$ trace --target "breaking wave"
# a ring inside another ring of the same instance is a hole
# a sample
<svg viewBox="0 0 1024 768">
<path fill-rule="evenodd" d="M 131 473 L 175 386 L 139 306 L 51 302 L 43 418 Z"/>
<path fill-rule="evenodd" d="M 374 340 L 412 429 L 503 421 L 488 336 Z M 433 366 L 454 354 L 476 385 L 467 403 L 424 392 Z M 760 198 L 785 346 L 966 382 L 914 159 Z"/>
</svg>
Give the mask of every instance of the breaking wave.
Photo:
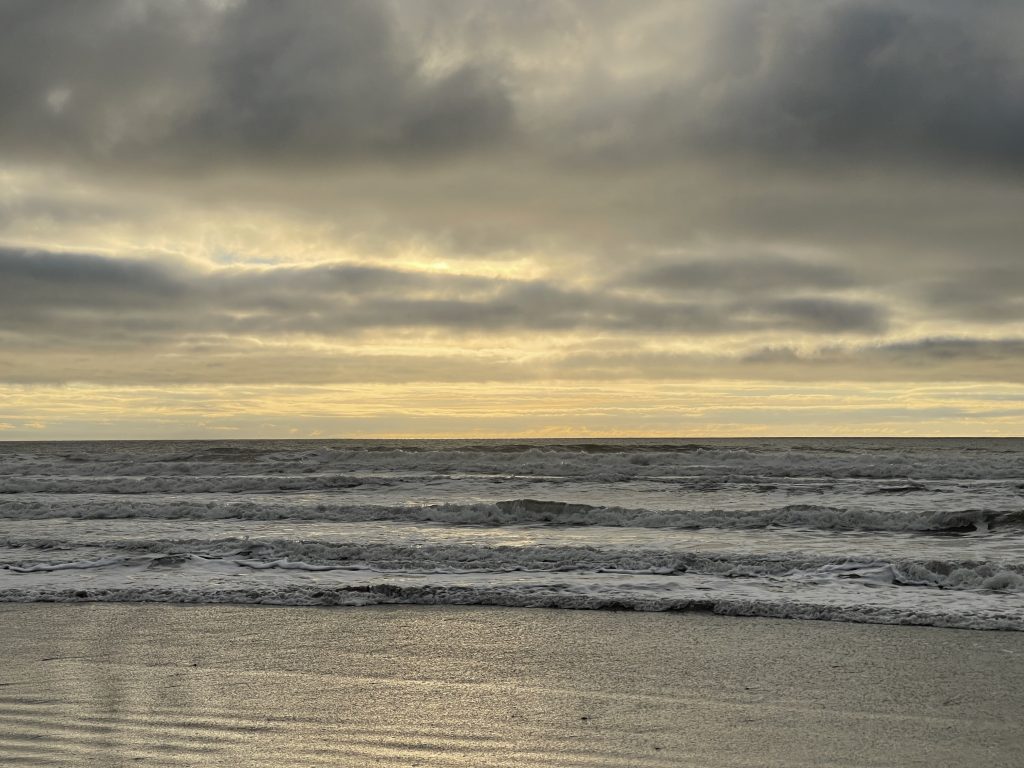
<svg viewBox="0 0 1024 768">
<path fill-rule="evenodd" d="M 77 549 L 99 555 L 80 560 L 65 560 L 51 540 L 0 538 L 0 545 L 12 550 L 25 549 L 37 554 L 1 564 L 0 568 L 17 574 L 122 567 L 168 568 L 215 560 L 255 570 L 277 569 L 318 572 L 330 570 L 370 571 L 405 574 L 542 572 L 547 573 L 615 573 L 663 576 L 689 573 L 741 579 L 850 580 L 855 579 L 876 584 L 1004 592 L 1024 592 L 1024 565 L 1000 564 L 967 560 L 882 560 L 869 555 L 833 556 L 781 553 L 774 555 L 607 548 L 588 546 L 486 546 L 466 544 L 401 545 L 365 543 L 296 541 L 289 539 L 250 540 L 246 538 L 229 538 L 211 541 L 197 540 L 108 541 L 77 545 Z"/>
<path fill-rule="evenodd" d="M 967 615 L 905 606 L 836 604 L 801 600 L 750 599 L 729 596 L 673 597 L 652 595 L 598 594 L 570 590 L 556 584 L 531 587 L 480 587 L 441 585 L 401 585 L 382 583 L 328 588 L 295 584 L 264 590 L 169 586 L 86 589 L 62 587 L 54 588 L 0 589 L 0 600 L 11 602 L 159 602 L 216 604 L 220 603 L 304 606 L 360 606 L 389 604 L 472 605 L 589 610 L 678 611 L 706 611 L 721 615 L 839 621 L 865 623 L 914 625 L 983 630 L 1023 630 L 1024 621 L 1019 612 L 995 610 Z"/>
<path fill-rule="evenodd" d="M 492 503 L 396 505 L 277 502 L 265 499 L 224 502 L 219 500 L 75 499 L 12 498 L 0 500 L 0 518 L 27 520 L 53 518 L 102 519 L 136 518 L 214 520 L 306 520 L 348 522 L 385 521 L 429 522 L 457 525 L 491 526 L 536 525 L 700 529 L 704 528 L 749 529 L 783 527 L 841 531 L 870 531 L 951 533 L 1024 527 L 1024 509 L 998 510 L 974 509 L 921 512 L 847 508 L 824 505 L 799 504 L 751 510 L 658 510 L 605 507 L 552 500 L 516 499 Z"/>
</svg>

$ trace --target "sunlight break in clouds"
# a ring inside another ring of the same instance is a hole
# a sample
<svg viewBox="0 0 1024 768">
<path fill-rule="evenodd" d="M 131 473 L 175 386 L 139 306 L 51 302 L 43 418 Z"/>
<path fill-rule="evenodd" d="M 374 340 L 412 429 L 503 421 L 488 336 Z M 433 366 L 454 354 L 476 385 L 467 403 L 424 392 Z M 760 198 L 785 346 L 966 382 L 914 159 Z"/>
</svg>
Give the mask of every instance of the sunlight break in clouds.
<svg viewBox="0 0 1024 768">
<path fill-rule="evenodd" d="M 309 2 L 68 2 L 0 1 L 0 427 L 5 438 L 509 435 L 1020 434 L 1024 393 L 1024 140 L 1024 9 L 1015 3 L 906 0 L 727 0 L 715 2 Z"/>
</svg>

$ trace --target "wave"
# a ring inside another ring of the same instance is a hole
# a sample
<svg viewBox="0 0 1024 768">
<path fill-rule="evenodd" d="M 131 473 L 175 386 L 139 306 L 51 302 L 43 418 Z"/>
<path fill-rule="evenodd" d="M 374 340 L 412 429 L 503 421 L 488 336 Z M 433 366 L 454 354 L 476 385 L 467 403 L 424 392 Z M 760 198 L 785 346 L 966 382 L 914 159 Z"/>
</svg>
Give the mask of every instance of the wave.
<svg viewBox="0 0 1024 768">
<path fill-rule="evenodd" d="M 335 475 L 303 475 L 297 476 L 248 474 L 225 476 L 114 476 L 105 477 L 84 476 L 29 476 L 5 478 L 0 482 L 0 494 L 122 494 L 133 495 L 174 493 L 179 494 L 267 492 L 320 491 L 359 488 L 387 487 L 402 482 L 430 482 L 431 477 L 388 478 L 369 476 Z"/>
<path fill-rule="evenodd" d="M 731 477 L 867 479 L 895 481 L 896 485 L 933 480 L 1020 480 L 1021 441 L 861 441 L 851 440 L 701 441 L 536 441 L 325 441 L 303 442 L 271 441 L 208 443 L 199 442 L 62 444 L 58 443 L 24 444 L 0 453 L 0 486 L 25 475 L 80 476 L 177 476 L 347 474 L 384 471 L 449 474 L 454 473 L 530 476 L 559 476 L 601 483 L 652 477 L 684 476 L 727 479 Z"/>
<path fill-rule="evenodd" d="M 466 544 L 398 545 L 394 544 L 300 541 L 289 539 L 252 540 L 241 538 L 93 542 L 75 549 L 104 555 L 68 561 L 52 540 L 0 538 L 0 547 L 30 550 L 37 554 L 0 565 L 1 569 L 17 574 L 119 567 L 168 568 L 217 559 L 245 568 L 321 571 L 328 570 L 364 570 L 403 574 L 544 572 L 549 573 L 613 573 L 667 576 L 688 573 L 743 579 L 772 579 L 803 581 L 861 580 L 866 583 L 913 587 L 1024 593 L 1024 564 L 994 563 L 974 560 L 902 559 L 887 560 L 870 554 L 837 556 L 796 553 L 750 554 L 611 548 L 588 546 L 490 546 Z"/>
<path fill-rule="evenodd" d="M 1024 630 L 1024 487 L 1021 469 L 1024 441 L 684 440 L 585 440 L 570 441 L 267 441 L 0 444 L 0 600 L 92 600 L 354 605 L 407 602 L 643 610 L 708 610 L 730 614 Z"/>
<path fill-rule="evenodd" d="M 826 505 L 796 504 L 757 510 L 661 511 L 604 507 L 531 499 L 518 499 L 495 503 L 496 513 L 488 514 L 483 523 L 505 524 L 603 525 L 608 526 L 660 528 L 706 528 L 751 529 L 774 527 L 788 527 L 843 531 L 942 532 L 956 533 L 1010 526 L 1024 526 L 1024 512 L 1014 511 L 967 510 L 922 513 L 853 509 Z"/>
<path fill-rule="evenodd" d="M 1019 612 L 989 611 L 955 612 L 894 605 L 855 605 L 788 599 L 750 599 L 726 596 L 674 597 L 640 594 L 604 594 L 572 590 L 557 584 L 531 587 L 477 587 L 452 585 L 379 583 L 333 587 L 291 584 L 261 589 L 170 586 L 102 588 L 37 587 L 0 589 L 0 602 L 142 602 L 258 604 L 301 606 L 359 606 L 389 604 L 473 605 L 594 610 L 672 611 L 706 611 L 722 615 L 840 621 L 863 623 L 914 625 L 985 630 L 1024 630 L 1024 619 Z"/>
<path fill-rule="evenodd" d="M 404 505 L 306 503 L 244 500 L 229 502 L 211 500 L 81 499 L 14 498 L 0 499 L 0 518 L 25 520 L 55 518 L 96 519 L 117 519 L 128 518 L 222 520 L 226 519 L 349 522 L 388 521 L 417 522 L 480 526 L 592 526 L 689 529 L 753 529 L 777 527 L 841 531 L 866 531 L 948 533 L 1024 528 L 1024 510 L 963 509 L 927 512 L 860 509 L 824 505 L 798 504 L 751 510 L 659 510 L 606 507 L 552 500 L 514 499 L 491 503 Z"/>
</svg>

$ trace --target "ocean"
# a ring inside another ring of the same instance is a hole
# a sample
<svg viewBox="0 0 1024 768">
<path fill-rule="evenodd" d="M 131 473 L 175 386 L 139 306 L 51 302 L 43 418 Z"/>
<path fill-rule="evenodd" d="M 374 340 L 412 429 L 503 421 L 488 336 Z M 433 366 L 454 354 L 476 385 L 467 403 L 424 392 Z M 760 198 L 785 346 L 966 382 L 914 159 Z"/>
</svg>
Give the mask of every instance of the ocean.
<svg viewBox="0 0 1024 768">
<path fill-rule="evenodd" d="M 323 606 L 434 604 L 654 611 L 706 610 L 717 614 L 1024 631 L 1024 440 L 1018 439 L 534 439 L 528 440 L 405 440 L 64 442 L 0 443 L 0 601 L 224 603 Z"/>
</svg>

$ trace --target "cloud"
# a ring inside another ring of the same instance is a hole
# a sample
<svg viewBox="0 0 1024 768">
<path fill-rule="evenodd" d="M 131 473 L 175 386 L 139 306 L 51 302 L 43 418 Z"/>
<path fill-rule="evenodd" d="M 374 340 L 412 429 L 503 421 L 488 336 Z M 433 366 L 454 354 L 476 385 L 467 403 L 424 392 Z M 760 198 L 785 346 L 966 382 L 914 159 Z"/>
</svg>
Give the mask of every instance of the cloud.
<svg viewBox="0 0 1024 768">
<path fill-rule="evenodd" d="M 790 368 L 793 374 L 813 378 L 844 376 L 851 380 L 990 381 L 1024 382 L 1024 338 L 946 338 L 938 337 L 860 345 L 838 346 L 824 346 L 810 353 L 802 353 L 788 348 L 764 349 L 743 357 L 743 363 L 754 366 L 777 364 Z"/>
<path fill-rule="evenodd" d="M 738 301 L 652 301 L 600 290 L 589 292 L 538 280 L 515 280 L 336 264 L 301 267 L 200 269 L 86 254 L 44 253 L 0 248 L 0 315 L 6 328 L 33 337 L 131 340 L 133 334 L 147 344 L 162 334 L 172 339 L 183 333 L 262 335 L 315 334 L 345 338 L 365 329 L 436 328 L 457 332 L 545 331 L 673 332 L 697 336 L 743 331 L 796 329 L 810 333 L 873 333 L 884 327 L 884 310 L 868 303 L 828 298 L 775 298 L 769 295 Z"/>
<path fill-rule="evenodd" d="M 912 365 L 918 363 L 940 363 L 967 360 L 974 364 L 1005 362 L 1018 367 L 1024 367 L 1024 339 L 925 338 L 906 342 L 895 342 L 877 346 L 869 349 L 870 355 L 876 359 L 895 360 Z"/>
<path fill-rule="evenodd" d="M 55 155 L 65 162 L 174 170 L 251 163 L 361 161 L 374 157 L 422 158 L 462 151 L 504 139 L 515 128 L 514 108 L 495 73 L 470 63 L 442 72 L 427 72 L 412 40 L 405 39 L 389 4 L 361 0 L 311 0 L 300 11 L 266 0 L 233 3 L 103 0 L 85 5 L 13 0 L 1 9 L 0 105 L 10 118 L 0 130 L 2 145 L 44 160 Z"/>
<path fill-rule="evenodd" d="M 7 320 L 14 320 L 21 313 L 37 309 L 43 312 L 48 307 L 69 307 L 117 310 L 130 307 L 147 308 L 180 298 L 185 287 L 168 271 L 156 264 L 135 260 L 121 260 L 90 254 L 60 253 L 42 253 L 16 249 L 0 248 L 0 296 Z"/>
<path fill-rule="evenodd" d="M 1019 265 L 1008 263 L 994 265 L 978 264 L 937 276 L 931 276 L 921 281 L 919 292 L 925 302 L 936 311 L 978 322 L 993 324 L 1015 323 L 1024 320 L 1024 286 Z"/>
<path fill-rule="evenodd" d="M 775 291 L 790 292 L 804 290 L 831 290 L 855 287 L 859 283 L 847 270 L 839 266 L 813 263 L 768 254 L 755 257 L 700 259 L 663 265 L 641 270 L 625 276 L 625 281 L 634 285 L 669 292 L 691 292 L 724 291 L 747 295 Z"/>
<path fill-rule="evenodd" d="M 700 66 L 689 69 L 671 66 L 671 54 L 662 50 L 664 68 L 640 82 L 624 81 L 603 98 L 612 111 L 583 107 L 570 122 L 587 140 L 576 143 L 581 154 L 605 155 L 627 163 L 684 159 L 708 151 L 727 158 L 740 156 L 772 164 L 796 164 L 810 170 L 823 165 L 979 165 L 1002 171 L 1024 171 L 1024 148 L 1018 138 L 1024 131 L 1024 42 L 1010 31 L 1024 22 L 1024 8 L 1001 0 L 985 0 L 967 5 L 949 0 L 828 0 L 812 3 L 797 0 L 726 0 L 703 6 Z"/>
<path fill-rule="evenodd" d="M 537 157 L 574 157 L 590 162 L 686 162 L 711 152 L 726 158 L 748 153 L 773 163 L 966 163 L 1019 172 L 1024 166 L 1024 69 L 1021 37 L 1012 33 L 1024 20 L 1020 4 L 996 0 L 973 2 L 902 0 L 724 0 L 714 3 L 633 2 L 537 4 L 434 2 L 429 9 L 365 0 L 311 0 L 299 11 L 271 0 L 239 2 L 98 0 L 84 5 L 43 0 L 10 0 L 0 11 L 0 104 L 6 117 L 0 135 L 4 147 L 37 157 L 152 171 L 303 163 L 348 165 L 383 159 L 400 162 L 442 158 L 469 151 L 517 148 Z"/>
<path fill-rule="evenodd" d="M 410 241 L 433 243 L 449 257 L 469 258 L 513 252 L 575 253 L 604 269 L 629 247 L 659 251 L 734 240 L 830 251 L 861 279 L 868 270 L 849 267 L 875 261 L 888 284 L 894 270 L 972 258 L 985 262 L 990 249 L 1012 250 L 1023 234 L 1014 214 L 1024 202 L 1019 177 L 1024 119 L 1024 43 L 1013 32 L 1024 19 L 1018 3 L 902 0 L 764 0 L 520 3 L 437 0 L 422 4 L 361 0 L 305 3 L 301 12 L 268 0 L 238 2 L 98 0 L 88 4 L 20 1 L 0 6 L 0 151 L 19 174 L 59 165 L 65 173 L 48 192 L 28 191 L 20 176 L 0 198 L 0 222 L 19 239 L 46 247 L 45 227 L 64 235 L 64 249 L 89 249 L 120 215 L 137 224 L 133 235 L 207 221 L 227 241 L 240 211 L 256 210 L 301 232 L 331 228 L 334 241 L 387 251 Z M 85 183 L 97 194 L 66 198 Z"/>
<path fill-rule="evenodd" d="M 679 352 L 640 348 L 632 350 L 574 351 L 560 357 L 556 366 L 564 375 L 587 380 L 641 379 L 650 380 L 720 379 L 746 381 L 834 382 L 995 382 L 1024 383 L 1024 338 L 980 339 L 947 339 L 937 338 L 898 343 L 833 345 L 828 344 L 805 350 L 785 346 L 763 347 L 732 354 Z"/>
<path fill-rule="evenodd" d="M 1003 0 L 801 0 L 482 2 L 475 0 L 313 0 L 300 7 L 268 0 L 98 0 L 88 3 L 8 0 L 0 12 L 0 381 L 153 385 L 517 381 L 680 380 L 1021 381 L 1024 264 L 1021 260 L 1024 152 L 1024 5 Z"/>
<path fill-rule="evenodd" d="M 178 262 L 157 263 L 84 254 L 27 252 L 3 248 L 0 252 L 0 366 L 4 383 L 89 382 L 177 385 L 195 382 L 234 384 L 448 381 L 741 378 L 830 380 L 1017 381 L 1024 379 L 1024 342 L 1017 338 L 927 338 L 905 341 L 853 341 L 857 334 L 876 334 L 885 327 L 885 312 L 877 305 L 835 298 L 776 298 L 751 291 L 739 297 L 710 293 L 706 301 L 650 300 L 600 287 L 589 292 L 532 280 L 512 280 L 340 264 L 293 267 L 201 269 Z M 788 339 L 796 332 L 805 339 L 805 346 L 764 345 L 764 338 Z M 837 346 L 835 334 L 847 334 L 851 340 Z M 689 350 L 672 350 L 682 340 Z"/>
<path fill-rule="evenodd" d="M 300 343 L 272 344 L 245 338 L 212 338 L 183 340 L 173 345 L 135 345 L 117 347 L 116 354 L 96 345 L 46 343 L 37 347 L 6 345 L 0 354 L 3 385 L 47 385 L 85 382 L 103 386 L 150 386 L 169 389 L 194 385 L 229 386 L 304 385 L 321 386 L 448 383 L 452 384 L 549 382 L 556 391 L 613 381 L 654 382 L 748 382 L 787 382 L 828 386 L 829 382 L 898 383 L 960 383 L 966 387 L 972 382 L 1024 384 L 1024 338 L 925 340 L 913 344 L 824 346 L 804 351 L 786 347 L 764 348 L 747 351 L 671 351 L 624 340 L 600 349 L 564 350 L 556 346 L 526 354 L 515 348 L 459 351 L 409 348 L 397 353 L 369 345 L 334 348 Z"/>
<path fill-rule="evenodd" d="M 712 141 L 739 142 L 765 152 L 806 153 L 820 161 L 822 154 L 859 160 L 868 155 L 890 162 L 950 160 L 1024 169 L 1024 148 L 1018 137 L 1024 129 L 1024 65 L 1020 57 L 1024 44 L 994 27 L 995 23 L 1019 24 L 1024 18 L 1020 8 L 998 0 L 968 6 L 946 0 L 933 3 L 870 0 L 838 2 L 813 3 L 785 2 L 778 4 L 752 39 L 735 41 L 751 43 L 761 58 L 757 68 L 730 82 L 717 106 L 719 115 L 711 121 Z"/>
<path fill-rule="evenodd" d="M 261 156 L 298 155 L 321 162 L 326 158 L 354 153 L 428 155 L 441 151 L 463 150 L 504 137 L 514 122 L 513 106 L 495 76 L 470 63 L 434 77 L 424 72 L 411 41 L 403 39 L 387 4 L 359 1 L 316 0 L 304 5 L 301 13 L 275 2 L 247 2 L 223 14 L 209 73 L 210 99 L 184 124 L 182 140 Z"/>
</svg>

